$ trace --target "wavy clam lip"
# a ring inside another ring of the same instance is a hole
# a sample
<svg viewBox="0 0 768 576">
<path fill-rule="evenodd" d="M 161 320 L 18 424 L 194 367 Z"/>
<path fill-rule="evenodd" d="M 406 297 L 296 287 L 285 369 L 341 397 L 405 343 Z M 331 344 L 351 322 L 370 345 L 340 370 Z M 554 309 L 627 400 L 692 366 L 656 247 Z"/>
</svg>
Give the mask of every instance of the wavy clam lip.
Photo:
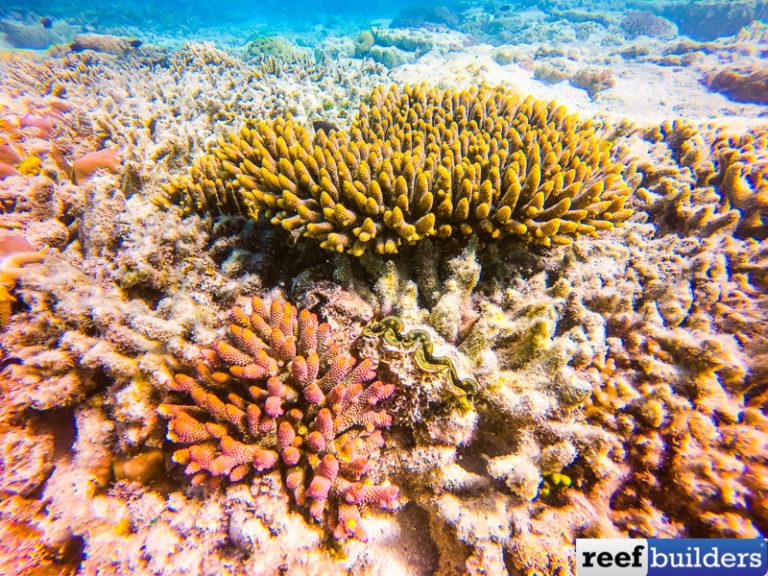
<svg viewBox="0 0 768 576">
<path fill-rule="evenodd" d="M 302 125 L 280 117 L 243 128 L 239 134 L 232 134 L 185 175 L 163 185 L 165 196 L 154 199 L 161 208 L 177 202 L 187 212 L 241 212 L 256 218 L 264 216 L 294 234 L 315 238 L 323 248 L 359 256 L 369 250 L 390 255 L 425 238 L 478 235 L 494 240 L 510 237 L 545 246 L 571 243 L 574 238 L 612 229 L 633 213 L 625 204 L 633 190 L 620 176 L 625 165 L 612 159 L 610 143 L 599 136 L 599 127 L 590 121 L 580 122 L 563 108 L 530 98 L 522 100 L 501 88 L 476 87 L 462 92 L 414 86 L 375 89 L 348 132 L 324 126 L 312 136 Z"/>
<path fill-rule="evenodd" d="M 416 344 L 416 348 L 414 352 L 414 357 L 419 367 L 426 372 L 438 372 L 447 371 L 452 383 L 456 390 L 457 395 L 465 395 L 471 398 L 479 391 L 479 386 L 476 380 L 472 378 L 460 378 L 451 359 L 446 357 L 437 357 L 433 355 L 433 346 L 429 334 L 422 330 L 414 330 L 403 333 L 404 326 L 401 319 L 395 316 L 388 316 L 377 321 L 373 321 L 365 327 L 362 334 L 384 338 L 390 344 L 410 347 Z"/>
</svg>

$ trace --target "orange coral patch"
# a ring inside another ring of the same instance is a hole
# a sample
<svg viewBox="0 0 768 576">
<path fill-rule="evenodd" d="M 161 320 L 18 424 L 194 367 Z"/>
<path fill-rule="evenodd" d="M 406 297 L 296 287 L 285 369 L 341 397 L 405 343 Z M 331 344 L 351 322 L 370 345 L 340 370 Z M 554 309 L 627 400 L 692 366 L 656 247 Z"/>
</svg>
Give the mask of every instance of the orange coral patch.
<svg viewBox="0 0 768 576">
<path fill-rule="evenodd" d="M 0 162 L 10 165 L 15 164 L 21 160 L 21 157 L 17 151 L 13 147 L 8 144 L 0 144 Z"/>
<path fill-rule="evenodd" d="M 9 176 L 18 175 L 17 171 L 10 165 L 4 162 L 0 161 L 0 180 L 1 180 Z"/>
<path fill-rule="evenodd" d="M 120 166 L 120 161 L 116 151 L 113 149 L 106 149 L 88 153 L 74 161 L 72 165 L 73 182 L 77 184 L 81 183 L 88 179 L 97 169 L 105 169 L 111 172 L 117 172 Z"/>
</svg>

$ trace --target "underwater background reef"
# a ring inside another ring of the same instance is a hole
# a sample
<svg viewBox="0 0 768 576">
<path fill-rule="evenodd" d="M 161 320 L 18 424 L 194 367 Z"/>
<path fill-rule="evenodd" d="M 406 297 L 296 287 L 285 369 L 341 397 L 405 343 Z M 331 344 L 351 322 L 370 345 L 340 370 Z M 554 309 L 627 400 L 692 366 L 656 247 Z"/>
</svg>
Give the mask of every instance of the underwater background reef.
<svg viewBox="0 0 768 576">
<path fill-rule="evenodd" d="M 757 1 L 568 0 L 420 3 L 260 3 L 216 9 L 198 3 L 11 1 L 0 8 L 0 572 L 11 575 L 428 574 L 574 575 L 576 538 L 765 537 L 768 533 L 768 145 L 765 3 Z"/>
</svg>

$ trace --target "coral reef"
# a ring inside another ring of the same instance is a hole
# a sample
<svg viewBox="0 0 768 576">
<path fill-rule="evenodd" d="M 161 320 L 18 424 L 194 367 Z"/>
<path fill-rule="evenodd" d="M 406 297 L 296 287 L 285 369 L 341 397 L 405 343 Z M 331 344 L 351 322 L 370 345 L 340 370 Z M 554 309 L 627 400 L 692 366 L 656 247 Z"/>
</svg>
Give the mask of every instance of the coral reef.
<svg viewBox="0 0 768 576">
<path fill-rule="evenodd" d="M 764 21 L 768 15 L 768 7 L 765 3 L 758 0 L 702 0 L 695 2 L 684 2 L 666 1 L 658 3 L 653 9 L 679 26 L 680 33 L 702 41 L 713 40 L 722 36 L 729 36 L 737 33 L 742 28 L 754 21 Z"/>
<path fill-rule="evenodd" d="M 219 303 L 260 288 L 253 264 L 270 251 L 270 231 L 256 230 L 241 218 L 214 223 L 158 212 L 141 192 L 153 186 L 158 175 L 186 164 L 205 144 L 205 134 L 216 133 L 250 109 L 250 116 L 263 113 L 262 105 L 307 116 L 326 98 L 376 79 L 381 67 L 332 63 L 319 69 L 284 69 L 280 77 L 261 77 L 240 59 L 206 45 L 190 44 L 174 51 L 137 50 L 119 59 L 88 51 L 54 57 L 12 53 L 0 61 L 5 85 L 0 133 L 4 158 L 18 168 L 37 166 L 38 175 L 16 173 L 3 180 L 0 192 L 0 224 L 26 237 L 35 249 L 48 244 L 43 263 L 25 267 L 17 280 L 11 317 L 2 335 L 0 378 L 3 463 L 1 476 L 4 507 L 6 488 L 33 495 L 35 504 L 47 502 L 38 515 L 28 520 L 31 539 L 25 539 L 27 518 L 14 508 L 8 510 L 14 532 L 3 536 L 24 555 L 24 570 L 57 568 L 107 574 L 143 570 L 187 574 L 196 567 L 231 562 L 221 550 L 234 506 L 223 502 L 223 497 L 188 499 L 176 491 L 167 498 L 152 490 L 168 491 L 167 461 L 160 453 L 167 425 L 156 411 L 161 389 L 178 367 L 173 356 L 190 362 L 198 349 L 185 341 L 210 342 Z M 254 487 L 254 498 L 237 505 L 241 514 L 259 507 L 259 516 L 232 533 L 239 550 L 264 549 L 272 539 L 300 555 L 276 557 L 274 565 L 326 566 L 335 562 L 321 549 L 322 533 L 307 527 L 300 514 L 288 509 L 285 494 L 267 494 Z M 119 176 L 104 171 L 77 186 L 70 182 L 71 164 L 91 150 L 117 150 L 124 163 Z M 376 549 L 382 522 L 374 521 L 365 555 Z M 236 82 L 250 97 L 232 102 L 225 87 Z M 35 430 L 40 423 L 55 422 L 53 429 Z M 3 547 L 0 562 L 15 560 Z M 279 478 L 265 474 L 263 480 L 279 484 Z M 255 523 L 266 527 L 261 536 L 253 530 Z M 190 115 L 172 120 L 180 108 Z M 345 99 L 356 105 L 360 98 L 350 94 Z M 305 83 L 298 92 L 293 80 Z M 233 258 L 247 252 L 251 259 Z"/>
<path fill-rule="evenodd" d="M 504 295 L 481 299 L 480 317 L 459 331 L 460 349 L 450 355 L 463 368 L 462 356 L 473 358 L 479 387 L 478 420 L 459 426 L 459 412 L 443 413 L 440 427 L 430 420 L 414 425 L 417 441 L 407 457 L 411 471 L 400 483 L 431 516 L 431 535 L 439 547 L 442 571 L 466 572 L 481 565 L 483 571 L 573 572 L 570 542 L 577 534 L 612 537 L 642 534 L 673 537 L 757 536 L 765 531 L 763 459 L 758 453 L 765 440 L 765 340 L 756 328 L 764 322 L 762 310 L 765 250 L 759 242 L 729 237 L 736 227 L 680 227 L 681 218 L 655 211 L 649 218 L 659 226 L 631 224 L 619 231 L 623 241 L 579 238 L 564 261 L 550 255 L 532 266 L 547 270 L 524 280 L 503 276 L 496 279 Z M 762 131 L 740 135 L 700 133 L 683 123 L 669 123 L 643 135 L 656 142 L 653 165 L 639 161 L 639 175 L 648 187 L 639 197 L 696 183 L 697 176 L 712 191 L 742 189 L 733 200 L 763 196 L 750 191 L 764 169 Z M 366 351 L 377 356 L 381 368 L 423 383 L 426 376 L 413 358 L 404 358 L 385 341 Z M 457 332 L 443 328 L 443 316 L 465 307 L 457 300 L 429 322 L 452 339 Z M 414 299 L 399 281 L 396 285 L 404 310 Z M 503 269 L 525 270 L 519 259 L 508 255 Z M 715 194 L 709 205 L 727 214 L 730 206 Z M 669 197 L 665 206 L 703 208 Z M 729 448 L 735 441 L 745 457 L 736 462 Z M 548 374 L 549 385 L 537 382 L 539 371 Z M 698 427 L 690 439 L 678 432 Z M 708 240 L 680 236 L 705 233 Z M 545 286 L 544 276 L 559 279 Z M 434 334 L 430 340 L 445 350 Z M 644 134 L 629 132 L 625 139 Z"/>
<path fill-rule="evenodd" d="M 735 103 L 699 85 L 702 75 L 761 64 L 767 32 L 761 23 L 717 42 L 626 39 L 619 24 L 628 7 L 610 0 L 580 10 L 566 0 L 547 0 L 532 8 L 519 2 L 467 7 L 458 24 L 484 40 L 515 42 L 495 49 L 456 31 L 370 29 L 356 45 L 330 21 L 309 25 L 297 41 L 317 47 L 312 61 L 245 54 L 242 35 L 215 28 L 217 44 L 191 42 L 171 48 L 146 43 L 119 56 L 58 45 L 45 54 L 10 52 L 0 57 L 0 252 L 33 254 L 35 262 L 7 261 L 6 323 L 0 341 L 0 573 L 181 574 L 573 574 L 575 537 L 763 537 L 768 531 L 766 448 L 768 407 L 766 135 L 759 106 Z M 591 66 L 614 72 L 618 86 L 592 103 L 582 90 L 544 84 Z M 76 25 L 126 35 L 125 17 L 139 18 L 132 4 L 111 8 L 100 1 Z M 490 82 L 574 102 L 578 120 L 556 106 L 519 98 Z M 72 177 L 74 163 L 94 151 L 108 151 L 112 168 Z M 663 87 L 665 107 L 631 104 L 649 92 L 626 93 L 640 82 Z M 414 62 L 389 72 L 371 61 L 371 49 L 389 52 L 393 62 Z M 188 30 L 198 24 L 159 16 L 156 25 Z M 592 212 L 570 221 L 556 212 Z M 436 87 L 401 87 L 415 78 Z M 65 33 L 58 11 L 50 28 Z M 712 121 L 712 109 L 732 118 Z"/>
<path fill-rule="evenodd" d="M 169 377 L 168 359 L 162 354 L 161 336 L 172 349 L 183 347 L 178 340 L 180 328 L 152 314 L 145 304 L 138 301 L 122 302 L 117 289 L 106 291 L 82 273 L 78 273 L 50 252 L 42 264 L 29 268 L 21 278 L 20 293 L 28 309 L 13 316 L 4 334 L 5 342 L 16 361 L 5 368 L 9 374 L 5 395 L 7 408 L 14 413 L 32 408 L 37 411 L 59 410 L 82 402 L 88 394 L 103 388 L 107 379 L 115 396 L 109 406 L 121 419 L 114 441 L 125 450 L 140 448 L 146 441 L 161 437 L 160 418 L 147 416 L 153 388 L 157 387 Z M 68 290 L 57 284 L 65 279 L 79 284 L 78 288 Z"/>
<path fill-rule="evenodd" d="M 620 24 L 623 31 L 628 39 L 632 40 L 641 35 L 668 40 L 674 38 L 677 34 L 676 27 L 669 21 L 649 11 L 641 10 L 633 10 L 626 13 Z"/>
<path fill-rule="evenodd" d="M 470 318 L 460 330 L 458 347 L 449 345 L 427 325 L 412 320 L 412 298 L 403 292 L 397 309 L 410 318 L 404 323 L 426 342 L 425 332 L 439 355 L 447 357 L 458 374 L 472 373 L 479 386 L 473 405 L 450 400 L 451 377 L 446 370 L 437 372 L 403 344 L 409 331 L 397 329 L 401 337 L 380 337 L 372 324 L 375 339 L 366 342 L 364 352 L 379 359 L 380 373 L 391 372 L 397 384 L 393 416 L 411 429 L 414 439 L 402 456 L 402 486 L 419 506 L 430 514 L 430 535 L 440 551 L 440 571 L 447 573 L 483 572 L 498 573 L 513 569 L 546 571 L 547 562 L 566 571 L 570 565 L 567 543 L 583 525 L 593 523 L 590 513 L 575 502 L 581 492 L 605 508 L 617 475 L 608 455 L 618 444 L 597 428 L 583 424 L 577 407 L 589 396 L 589 383 L 567 365 L 589 342 L 581 327 L 556 332 L 570 289 L 559 282 L 543 295 L 544 272 L 526 281 L 519 279 L 493 298 L 497 304 L 475 294 L 475 303 L 467 296 Z M 475 250 L 469 249 L 453 260 L 452 273 L 444 284 L 457 283 L 469 294 L 478 284 Z M 449 311 L 434 307 L 428 321 L 436 328 L 446 325 L 439 317 Z M 555 484 L 556 473 L 578 479 L 579 488 Z M 546 542 L 551 552 L 536 558 L 532 551 Z M 529 531 L 538 535 L 525 546 L 518 535 Z M 454 302 L 454 310 L 467 307 Z"/>
<path fill-rule="evenodd" d="M 753 387 L 762 390 L 765 338 L 756 326 L 762 325 L 764 313 L 758 310 L 764 297 L 756 295 L 765 282 L 759 275 L 748 278 L 753 265 L 741 263 L 764 261 L 764 249 L 753 241 L 741 241 L 721 235 L 700 241 L 668 235 L 642 247 L 632 242 L 628 256 L 647 250 L 648 256 L 633 266 L 650 299 L 637 306 L 627 305 L 608 318 L 609 350 L 605 361 L 595 361 L 590 369 L 600 382 L 588 403 L 587 416 L 611 433 L 624 437 L 625 465 L 629 466 L 620 492 L 613 503 L 610 516 L 617 527 L 639 534 L 666 534 L 671 537 L 694 534 L 704 537 L 758 536 L 766 527 L 765 507 L 758 503 L 766 499 L 765 459 L 759 452 L 766 439 L 768 422 L 760 396 L 744 392 Z M 674 261 L 684 245 L 690 258 L 684 263 Z M 748 305 L 743 297 L 748 292 L 754 299 Z M 737 457 L 730 449 L 739 445 Z M 727 271 L 724 261 L 734 262 Z M 735 312 L 749 309 L 746 315 Z"/>
<path fill-rule="evenodd" d="M 548 14 L 538 7 L 514 6 L 508 3 L 502 4 L 487 4 L 483 13 L 464 12 L 459 19 L 458 28 L 464 32 L 494 45 L 529 43 L 527 44 L 549 43 L 556 38 L 558 42 L 575 39 L 578 28 L 586 29 L 596 24 L 592 21 L 574 19 L 573 24 L 569 22 L 568 16 L 554 10 Z"/>
<path fill-rule="evenodd" d="M 230 332 L 234 345 L 219 341 L 209 350 L 203 350 L 195 378 L 178 373 L 169 385 L 170 389 L 190 395 L 195 406 L 165 403 L 158 410 L 169 420 L 168 439 L 183 446 L 172 456 L 198 484 L 223 475 L 235 483 L 253 471 L 260 474 L 278 467 L 284 469 L 285 485 L 297 504 L 308 507 L 311 518 L 326 525 L 337 539 L 355 538 L 365 541 L 367 537 L 359 519 L 360 508 L 366 505 L 390 508 L 396 504 L 398 489 L 388 483 L 374 484 L 370 481 L 375 454 L 383 444 L 381 429 L 388 426 L 392 417 L 383 410 L 376 412 L 372 408 L 392 394 L 394 387 L 379 381 L 363 386 L 376 376 L 369 358 L 357 363 L 334 343 L 327 324 L 318 324 L 317 317 L 305 309 L 300 312 L 291 304 L 273 300 L 269 307 L 256 296 L 250 312 L 235 307 Z"/>
<path fill-rule="evenodd" d="M 211 156 L 204 157 L 187 178 L 172 181 L 164 187 L 167 197 L 156 199 L 161 207 L 180 202 L 185 212 L 234 211 L 259 217 L 262 213 L 294 234 L 316 238 L 324 248 L 360 256 L 369 248 L 378 253 L 396 253 L 401 246 L 432 236 L 470 235 L 476 231 L 492 240 L 510 236 L 545 245 L 570 243 L 573 237 L 614 228 L 632 213 L 624 205 L 631 190 L 621 176 L 622 165 L 611 160 L 610 146 L 599 137 L 599 129 L 590 122 L 582 123 L 559 107 L 530 99 L 520 101 L 501 89 L 475 89 L 461 93 L 407 86 L 402 92 L 396 88 L 373 92 L 371 107 L 363 106 L 350 132 L 317 132 L 312 140 L 305 128 L 281 117 L 229 136 Z"/>
</svg>

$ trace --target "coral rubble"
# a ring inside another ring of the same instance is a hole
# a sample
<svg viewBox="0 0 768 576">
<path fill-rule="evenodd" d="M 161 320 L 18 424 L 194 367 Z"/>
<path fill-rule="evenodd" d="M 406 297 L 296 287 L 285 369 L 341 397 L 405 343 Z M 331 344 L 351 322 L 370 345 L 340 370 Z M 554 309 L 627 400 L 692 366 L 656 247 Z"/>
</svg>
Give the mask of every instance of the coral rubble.
<svg viewBox="0 0 768 576">
<path fill-rule="evenodd" d="M 630 242 L 630 258 L 642 250 L 650 255 L 632 265 L 649 299 L 633 307 L 628 300 L 607 321 L 609 349 L 605 360 L 596 359 L 587 370 L 599 379 L 584 414 L 609 433 L 623 437 L 625 479 L 611 506 L 610 517 L 617 528 L 639 534 L 665 534 L 672 537 L 695 534 L 710 537 L 757 536 L 766 526 L 765 507 L 760 504 L 766 497 L 765 458 L 759 454 L 765 443 L 768 422 L 759 392 L 764 386 L 764 353 L 766 340 L 757 327 L 765 322 L 765 313 L 758 310 L 766 295 L 758 295 L 765 283 L 758 275 L 749 279 L 749 262 L 763 262 L 765 250 L 752 240 L 742 241 L 720 235 L 700 241 L 668 235 L 648 242 L 647 236 Z M 676 262 L 681 252 L 690 255 L 686 262 Z M 743 295 L 753 294 L 748 305 Z M 742 316 L 734 310 L 751 310 Z M 728 270 L 724 261 L 733 261 Z"/>
</svg>

